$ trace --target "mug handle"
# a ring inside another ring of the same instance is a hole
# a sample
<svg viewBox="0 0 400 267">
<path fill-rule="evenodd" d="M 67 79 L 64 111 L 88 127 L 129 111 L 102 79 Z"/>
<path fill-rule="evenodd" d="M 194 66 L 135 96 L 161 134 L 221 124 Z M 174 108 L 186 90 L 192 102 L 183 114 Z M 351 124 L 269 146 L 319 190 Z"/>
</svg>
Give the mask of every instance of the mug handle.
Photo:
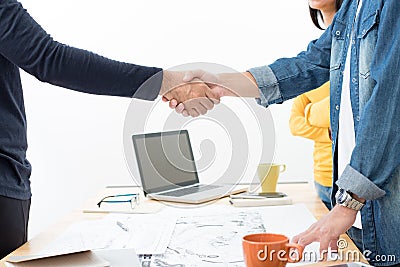
<svg viewBox="0 0 400 267">
<path fill-rule="evenodd" d="M 285 164 L 281 164 L 280 167 L 280 173 L 284 172 L 286 169 L 286 165 Z"/>
<path fill-rule="evenodd" d="M 303 253 L 304 247 L 298 244 L 292 243 L 290 243 L 285 245 L 288 249 L 288 254 L 287 261 L 290 263 L 296 263 L 302 260 Z M 293 260 L 290 256 L 290 253 L 291 249 L 297 250 L 297 255 L 299 256 L 294 259 Z"/>
</svg>

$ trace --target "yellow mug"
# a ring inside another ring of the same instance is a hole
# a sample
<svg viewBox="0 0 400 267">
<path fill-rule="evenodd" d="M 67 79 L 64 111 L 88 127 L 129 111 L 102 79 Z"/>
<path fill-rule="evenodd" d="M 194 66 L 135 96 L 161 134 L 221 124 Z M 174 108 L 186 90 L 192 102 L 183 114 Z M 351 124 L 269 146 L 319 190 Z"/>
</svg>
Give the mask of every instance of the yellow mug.
<svg viewBox="0 0 400 267">
<path fill-rule="evenodd" d="M 257 171 L 259 179 L 260 179 L 261 187 L 262 192 L 276 192 L 276 187 L 279 176 L 280 173 L 285 171 L 286 169 L 286 165 L 284 164 L 268 163 L 263 163 L 258 165 Z"/>
</svg>

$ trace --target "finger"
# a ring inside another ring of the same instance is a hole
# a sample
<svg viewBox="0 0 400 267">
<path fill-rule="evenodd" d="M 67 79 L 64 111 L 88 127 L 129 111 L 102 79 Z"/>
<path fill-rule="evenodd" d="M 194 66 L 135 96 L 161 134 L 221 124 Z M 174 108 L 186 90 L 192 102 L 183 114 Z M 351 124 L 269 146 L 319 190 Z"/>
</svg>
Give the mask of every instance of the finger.
<svg viewBox="0 0 400 267">
<path fill-rule="evenodd" d="M 291 241 L 294 243 L 299 243 L 300 238 L 301 239 L 308 234 L 309 229 L 307 229 L 307 230 L 293 237 Z"/>
<path fill-rule="evenodd" d="M 213 109 L 214 105 L 213 101 L 211 99 L 207 98 L 203 98 L 200 100 L 200 104 L 204 106 L 203 107 L 207 110 L 209 110 Z"/>
<path fill-rule="evenodd" d="M 331 240 L 330 245 L 331 249 L 336 252 L 338 251 L 338 245 L 339 237 L 336 238 Z"/>
<path fill-rule="evenodd" d="M 314 238 L 312 234 L 308 234 L 302 233 L 304 234 L 300 234 L 297 238 L 296 243 L 304 247 L 310 244 L 315 241 L 318 241 L 318 239 Z"/>
<path fill-rule="evenodd" d="M 186 109 L 185 108 L 183 103 L 180 103 L 176 106 L 175 111 L 178 113 L 184 113 L 182 112 Z"/>
<path fill-rule="evenodd" d="M 189 82 L 193 80 L 195 78 L 193 72 L 191 71 L 187 71 L 184 76 L 182 80 L 184 81 L 182 82 Z"/>
<path fill-rule="evenodd" d="M 190 116 L 193 117 L 198 117 L 200 115 L 195 108 L 192 108 L 187 111 Z"/>
<path fill-rule="evenodd" d="M 170 99 L 173 99 L 171 92 L 171 90 L 169 91 L 162 95 L 164 96 L 162 96 L 163 102 L 165 99 L 165 103 L 166 102 L 170 101 Z"/>
<path fill-rule="evenodd" d="M 188 111 L 187 110 L 183 110 L 182 113 L 182 114 L 184 117 L 188 117 L 189 115 Z"/>
<path fill-rule="evenodd" d="M 295 236 L 294 236 L 291 241 L 291 242 L 295 243 L 299 243 L 298 242 L 300 239 L 302 234 L 300 234 Z"/>
<path fill-rule="evenodd" d="M 208 109 L 206 107 L 206 101 L 209 102 L 208 98 L 204 97 L 200 97 L 195 99 L 189 100 L 185 102 L 185 109 L 189 110 L 189 114 L 192 109 L 194 109 L 198 114 L 199 115 L 197 116 L 206 114 Z"/>
<path fill-rule="evenodd" d="M 314 223 L 308 228 L 308 229 L 303 232 L 305 234 L 309 234 L 315 230 L 318 226 L 317 224 L 318 222 Z"/>
<path fill-rule="evenodd" d="M 216 92 L 211 89 L 210 90 L 209 88 L 205 90 L 205 94 L 214 104 L 218 104 L 220 101 L 220 97 Z"/>
<path fill-rule="evenodd" d="M 322 237 L 320 241 L 320 249 L 321 259 L 327 260 L 326 259 L 328 251 L 328 248 L 330 243 L 330 239 L 325 237 Z"/>
<path fill-rule="evenodd" d="M 204 75 L 204 71 L 199 69 L 195 70 L 187 71 L 184 76 L 183 79 L 184 82 L 189 82 L 193 80 L 195 78 L 200 78 Z"/>
<path fill-rule="evenodd" d="M 206 114 L 207 110 L 202 104 L 201 101 L 196 101 L 195 105 L 193 107 L 194 111 L 195 109 L 198 114 L 198 116 Z"/>
<path fill-rule="evenodd" d="M 172 109 L 175 109 L 178 104 L 177 100 L 175 99 L 171 99 L 169 103 L 169 107 Z"/>
</svg>

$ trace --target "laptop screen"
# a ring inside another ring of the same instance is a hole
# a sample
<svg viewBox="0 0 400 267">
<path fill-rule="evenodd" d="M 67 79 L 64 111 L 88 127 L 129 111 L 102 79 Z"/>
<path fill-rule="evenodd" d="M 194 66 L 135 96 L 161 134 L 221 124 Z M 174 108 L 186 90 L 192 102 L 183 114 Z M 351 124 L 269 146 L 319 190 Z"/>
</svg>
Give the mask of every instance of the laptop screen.
<svg viewBox="0 0 400 267">
<path fill-rule="evenodd" d="M 147 134 L 133 135 L 132 137 L 143 189 L 146 194 L 159 192 L 197 183 L 199 182 L 189 137 L 187 129 L 179 131 L 165 132 Z"/>
</svg>

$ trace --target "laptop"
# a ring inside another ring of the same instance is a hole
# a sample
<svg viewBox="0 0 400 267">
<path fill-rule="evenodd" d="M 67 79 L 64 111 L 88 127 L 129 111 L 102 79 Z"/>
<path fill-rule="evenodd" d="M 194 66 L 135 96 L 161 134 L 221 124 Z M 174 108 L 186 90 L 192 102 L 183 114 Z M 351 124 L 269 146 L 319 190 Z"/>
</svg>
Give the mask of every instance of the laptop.
<svg viewBox="0 0 400 267">
<path fill-rule="evenodd" d="M 190 141 L 189 134 L 187 130 L 174 131 L 132 135 L 132 138 L 140 177 L 144 193 L 147 197 L 158 200 L 197 204 L 224 197 L 233 194 L 246 191 L 245 187 L 239 188 L 234 184 L 200 184 Z"/>
</svg>

